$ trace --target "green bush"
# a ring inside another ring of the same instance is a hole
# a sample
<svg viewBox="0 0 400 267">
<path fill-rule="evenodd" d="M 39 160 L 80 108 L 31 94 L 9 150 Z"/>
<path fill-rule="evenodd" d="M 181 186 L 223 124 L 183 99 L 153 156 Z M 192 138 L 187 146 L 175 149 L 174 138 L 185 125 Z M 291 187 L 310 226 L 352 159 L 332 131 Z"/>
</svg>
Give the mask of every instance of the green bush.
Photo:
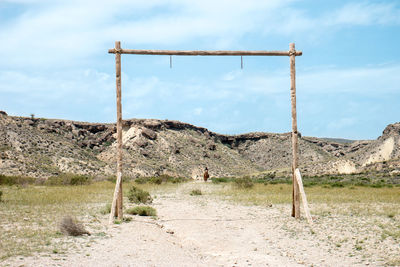
<svg viewBox="0 0 400 267">
<path fill-rule="evenodd" d="M 108 176 L 107 178 L 106 176 L 106 181 L 108 181 L 112 183 L 116 183 L 116 176 Z"/>
<path fill-rule="evenodd" d="M 126 209 L 126 213 L 133 215 L 146 216 L 156 216 L 157 214 L 156 210 L 153 208 L 149 206 L 138 206 L 131 208 L 127 210 Z"/>
<path fill-rule="evenodd" d="M 111 204 L 109 203 L 107 203 L 100 211 L 101 214 L 106 215 L 104 214 L 109 214 L 111 211 Z"/>
<path fill-rule="evenodd" d="M 226 177 L 215 177 L 211 178 L 212 183 L 217 183 L 215 184 L 222 183 L 227 183 L 232 181 L 232 178 Z"/>
<path fill-rule="evenodd" d="M 245 177 L 237 178 L 234 180 L 235 184 L 238 188 L 250 188 L 254 186 L 254 184 L 250 177 L 246 176 Z"/>
<path fill-rule="evenodd" d="M 147 179 L 144 177 L 138 177 L 140 178 L 136 178 L 135 181 L 134 179 L 135 183 L 139 184 L 143 184 L 147 183 L 148 179 Z"/>
<path fill-rule="evenodd" d="M 264 175 L 264 179 L 274 179 L 276 176 L 276 174 L 272 172 L 273 173 L 268 173 Z"/>
<path fill-rule="evenodd" d="M 336 183 L 331 183 L 330 186 L 333 187 L 338 187 L 343 188 L 344 186 L 344 184 L 339 182 L 334 182 Z"/>
<path fill-rule="evenodd" d="M 190 194 L 191 196 L 202 195 L 202 193 L 200 189 L 195 189 L 193 190 L 192 190 Z"/>
<path fill-rule="evenodd" d="M 153 199 L 151 197 L 149 193 L 149 192 L 143 190 L 134 186 L 132 186 L 129 191 L 128 194 L 128 198 L 131 203 L 138 203 L 136 204 L 142 203 L 146 204 L 147 203 L 151 203 Z"/>
<path fill-rule="evenodd" d="M 0 189 L 0 203 L 2 201 L 2 197 L 3 193 Z"/>
<path fill-rule="evenodd" d="M 184 177 L 175 177 L 167 175 L 164 174 L 164 175 L 148 177 L 140 177 L 135 179 L 135 181 L 137 184 L 141 184 L 150 183 L 159 185 L 163 183 L 169 183 L 167 182 L 174 183 L 182 183 L 188 181 L 188 179 Z"/>
<path fill-rule="evenodd" d="M 31 184 L 35 183 L 36 179 L 32 177 L 17 176 L 13 176 L 1 175 L 0 173 L 0 185 L 22 185 Z"/>
<path fill-rule="evenodd" d="M 176 183 L 182 183 L 187 181 L 189 179 L 187 179 L 183 177 L 173 177 L 170 181 L 175 184 Z"/>
<path fill-rule="evenodd" d="M 61 174 L 57 176 L 53 176 L 48 178 L 45 182 L 46 185 L 82 185 L 89 184 L 92 182 L 92 178 L 90 176 L 65 173 L 67 174 Z"/>
<path fill-rule="evenodd" d="M 375 188 L 382 188 L 383 186 L 383 184 L 379 183 L 375 184 L 371 184 L 370 187 Z"/>
<path fill-rule="evenodd" d="M 149 179 L 149 183 L 155 184 L 159 185 L 162 184 L 163 180 L 163 178 L 159 176 L 157 177 L 152 177 Z"/>
</svg>

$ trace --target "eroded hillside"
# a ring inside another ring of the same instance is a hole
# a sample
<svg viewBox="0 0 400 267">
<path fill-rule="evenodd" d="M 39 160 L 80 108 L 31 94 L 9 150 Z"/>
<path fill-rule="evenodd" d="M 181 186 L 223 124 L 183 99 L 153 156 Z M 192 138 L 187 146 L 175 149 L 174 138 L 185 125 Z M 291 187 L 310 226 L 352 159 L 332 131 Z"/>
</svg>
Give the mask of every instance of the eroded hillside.
<svg viewBox="0 0 400 267">
<path fill-rule="evenodd" d="M 251 133 L 234 136 L 230 136 L 214 133 L 204 128 L 176 121 L 147 119 L 132 119 L 124 121 L 123 131 L 124 175 L 130 176 L 166 174 L 193 177 L 200 177 L 205 166 L 209 167 L 211 176 L 249 175 L 267 171 L 279 172 L 286 174 L 290 172 L 291 156 L 291 138 L 290 133 L 277 134 L 273 133 Z M 53 119 L 42 119 L 7 116 L 3 111 L 0 115 L 0 173 L 10 175 L 24 175 L 36 177 L 44 177 L 69 172 L 103 177 L 115 174 L 116 132 L 115 124 L 88 123 Z M 388 126 L 377 140 L 346 142 L 309 137 L 299 137 L 299 160 L 303 172 L 309 174 L 336 173 L 347 173 L 363 171 L 369 168 L 395 170 L 400 166 L 400 122 Z"/>
</svg>

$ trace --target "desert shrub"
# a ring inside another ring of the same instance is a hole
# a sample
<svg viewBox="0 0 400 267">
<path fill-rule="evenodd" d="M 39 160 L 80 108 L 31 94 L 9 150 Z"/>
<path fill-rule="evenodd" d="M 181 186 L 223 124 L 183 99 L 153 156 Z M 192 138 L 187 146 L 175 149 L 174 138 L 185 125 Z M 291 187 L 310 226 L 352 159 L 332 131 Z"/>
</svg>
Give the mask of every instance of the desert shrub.
<svg viewBox="0 0 400 267">
<path fill-rule="evenodd" d="M 144 177 L 139 177 L 134 180 L 135 182 L 135 183 L 139 184 L 143 184 L 147 183 L 148 179 L 147 179 Z"/>
<path fill-rule="evenodd" d="M 110 146 L 112 143 L 112 141 L 107 141 L 103 143 L 105 147 L 106 146 Z"/>
<path fill-rule="evenodd" d="M 127 210 L 126 209 L 126 213 L 133 215 L 146 216 L 156 216 L 157 214 L 156 210 L 153 208 L 149 206 L 138 206 L 131 208 Z"/>
<path fill-rule="evenodd" d="M 3 193 L 0 189 L 0 203 L 2 201 L 2 197 Z"/>
<path fill-rule="evenodd" d="M 163 174 L 163 175 L 158 176 L 146 177 L 140 177 L 135 179 L 135 181 L 137 184 L 141 184 L 150 183 L 159 185 L 163 183 L 169 183 L 167 182 L 174 183 L 182 183 L 188 181 L 188 179 L 184 177 L 175 177 Z"/>
<path fill-rule="evenodd" d="M 170 179 L 171 182 L 175 184 L 176 183 L 182 183 L 187 181 L 187 179 L 183 177 L 172 177 L 172 179 Z"/>
<path fill-rule="evenodd" d="M 163 180 L 163 178 L 159 176 L 155 177 L 151 177 L 149 180 L 149 183 L 161 185 L 159 184 L 162 184 Z"/>
<path fill-rule="evenodd" d="M 264 179 L 274 179 L 276 176 L 276 174 L 272 172 L 273 173 L 268 173 L 264 175 Z"/>
<path fill-rule="evenodd" d="M 234 180 L 235 184 L 238 188 L 250 188 L 254 186 L 254 184 L 250 177 L 246 176 L 245 177 L 237 178 Z"/>
<path fill-rule="evenodd" d="M 304 187 L 311 187 L 318 184 L 316 183 L 318 182 L 312 181 L 304 181 L 303 183 Z"/>
<path fill-rule="evenodd" d="M 65 234 L 67 235 L 74 236 L 78 236 L 86 234 L 89 235 L 91 234 L 83 227 L 83 225 L 78 222 L 70 216 L 66 216 L 64 217 L 63 217 L 60 223 L 60 231 Z"/>
<path fill-rule="evenodd" d="M 146 204 L 147 203 L 151 203 L 153 199 L 151 198 L 150 193 L 139 188 L 138 187 L 132 186 L 129 191 L 128 194 L 128 198 L 130 202 L 139 204 L 140 203 Z"/>
<path fill-rule="evenodd" d="M 202 193 L 200 189 L 195 189 L 193 190 L 192 190 L 190 194 L 191 196 L 202 195 Z"/>
<path fill-rule="evenodd" d="M 111 211 L 111 204 L 109 203 L 107 203 L 100 211 L 101 214 L 106 215 L 104 214 L 109 214 Z"/>
<path fill-rule="evenodd" d="M 112 183 L 116 183 L 116 176 L 109 176 L 105 178 L 105 180 Z"/>
<path fill-rule="evenodd" d="M 383 184 L 379 183 L 375 183 L 377 184 L 371 184 L 370 187 L 375 188 L 382 188 L 383 186 Z"/>
<path fill-rule="evenodd" d="M 211 178 L 211 180 L 212 182 L 217 184 L 220 183 L 227 183 L 232 181 L 232 178 L 226 177 L 215 177 Z"/>
<path fill-rule="evenodd" d="M 31 184 L 35 183 L 36 179 L 32 177 L 16 176 L 14 176 L 0 175 L 0 185 L 22 185 Z"/>
<path fill-rule="evenodd" d="M 132 218 L 130 217 L 123 217 L 123 222 L 128 222 L 132 221 Z"/>
<path fill-rule="evenodd" d="M 49 177 L 45 183 L 47 185 L 81 185 L 90 184 L 92 181 L 92 177 L 84 175 L 72 174 L 67 173 L 65 174 L 61 174 L 57 176 L 55 176 Z"/>
<path fill-rule="evenodd" d="M 338 187 L 343 188 L 344 186 L 344 184 L 339 182 L 333 182 L 335 183 L 331 183 L 330 186 L 333 187 Z"/>
<path fill-rule="evenodd" d="M 268 181 L 267 181 L 263 184 L 291 184 L 292 180 L 291 177 L 281 177 Z"/>
</svg>

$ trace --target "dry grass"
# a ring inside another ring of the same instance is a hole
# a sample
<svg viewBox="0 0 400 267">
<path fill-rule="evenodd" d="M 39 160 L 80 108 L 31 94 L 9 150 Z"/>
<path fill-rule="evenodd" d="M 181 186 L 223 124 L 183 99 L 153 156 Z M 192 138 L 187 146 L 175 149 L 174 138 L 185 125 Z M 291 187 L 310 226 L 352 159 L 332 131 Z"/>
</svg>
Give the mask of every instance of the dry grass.
<svg viewBox="0 0 400 267">
<path fill-rule="evenodd" d="M 330 204 L 339 203 L 400 203 L 400 188 L 398 187 L 389 188 L 385 187 L 381 188 L 361 187 L 346 187 L 342 188 L 338 187 L 333 187 L 313 186 L 305 189 L 309 203 L 326 203 Z M 244 190 L 227 184 L 222 187 L 216 194 L 238 202 L 255 205 L 291 203 L 291 195 L 292 185 L 288 184 L 273 184 L 267 185 L 259 184 L 255 184 L 253 188 Z"/>
<path fill-rule="evenodd" d="M 22 186 L 0 186 L 0 190 L 3 192 L 2 201 L 0 204 L 0 260 L 16 255 L 27 256 L 37 252 L 42 252 L 51 254 L 57 251 L 57 254 L 61 254 L 71 246 L 75 246 L 71 240 L 63 236 L 59 230 L 59 223 L 65 214 L 70 214 L 91 227 L 90 231 L 94 234 L 90 237 L 85 237 L 88 243 L 97 236 L 105 236 L 100 230 L 93 231 L 93 228 L 102 228 L 99 220 L 102 215 L 102 211 L 107 203 L 111 203 L 115 184 L 108 182 L 98 182 L 90 185 L 74 186 L 36 186 L 32 185 Z M 154 194 L 165 192 L 175 192 L 177 185 L 173 184 L 159 185 L 146 184 L 144 185 L 135 185 Z M 124 196 L 126 197 L 130 187 L 134 183 L 124 183 Z M 125 198 L 125 204 L 129 201 Z"/>
<path fill-rule="evenodd" d="M 400 241 L 400 187 L 387 188 L 357 187 L 351 186 L 345 187 L 315 186 L 305 188 L 308 200 L 315 223 L 312 229 L 313 235 L 323 243 L 335 244 L 334 250 L 350 251 L 350 255 L 359 255 L 366 260 L 373 255 L 378 255 L 382 265 L 399 265 L 399 259 L 393 257 L 400 252 L 398 245 Z M 214 194 L 227 200 L 247 205 L 273 206 L 289 216 L 290 212 L 292 187 L 288 184 L 265 185 L 256 184 L 253 188 L 244 190 L 231 185 L 221 186 Z M 288 224 L 285 229 L 294 233 L 304 231 L 302 224 Z"/>
<path fill-rule="evenodd" d="M 85 235 L 83 234 L 91 235 L 84 227 L 84 226 L 75 219 L 68 215 L 64 217 L 63 217 L 60 223 L 60 231 L 65 234 L 68 235 L 72 236 L 76 236 Z"/>
<path fill-rule="evenodd" d="M 90 185 L 76 186 L 0 186 L 3 195 L 0 204 L 0 260 L 17 255 L 30 255 L 36 252 L 61 255 L 76 245 L 76 238 L 63 236 L 58 229 L 58 223 L 65 214 L 78 218 L 88 229 L 92 233 L 91 237 L 78 237 L 89 245 L 92 239 L 107 235 L 100 230 L 101 224 L 99 219 L 107 219 L 107 215 L 101 213 L 107 203 L 111 202 L 115 184 L 108 182 L 98 182 Z M 354 250 L 354 253 L 363 253 L 367 258 L 368 253 L 375 253 L 371 248 L 380 251 L 380 244 L 391 244 L 400 241 L 400 187 L 387 188 L 355 187 L 346 187 L 342 188 L 332 187 L 314 186 L 305 188 L 312 214 L 316 220 L 314 237 L 333 244 L 337 250 Z M 255 184 L 252 188 L 240 189 L 230 184 L 223 183 L 217 184 L 202 184 L 202 191 L 207 193 L 207 197 L 215 197 L 248 205 L 273 206 L 285 213 L 289 214 L 288 210 L 291 202 L 291 185 L 285 184 L 277 184 L 271 185 Z M 155 199 L 159 195 L 173 195 L 180 185 L 171 183 L 159 185 L 146 183 L 139 185 L 132 182 L 124 183 L 124 192 L 125 198 L 132 184 L 149 192 Z M 323 232 L 329 227 L 341 233 L 330 237 Z M 398 258 L 392 260 L 388 259 L 384 264 L 391 265 L 398 265 Z M 304 227 L 300 224 L 287 224 L 286 228 Z"/>
<path fill-rule="evenodd" d="M 107 183 L 96 183 L 96 184 L 84 186 L 28 186 L 23 188 L 15 186 L 9 187 L 2 187 L 4 194 L 4 201 L 0 203 L 0 226 L 2 230 L 0 233 L 0 259 L 16 255 L 29 255 L 34 252 L 58 250 L 56 251 L 62 251 L 63 244 L 59 243 L 61 236 L 57 226 L 64 214 L 70 214 L 76 217 L 80 217 L 86 215 L 90 218 L 97 218 L 93 209 L 88 209 L 99 202 L 104 202 L 111 198 L 112 185 Z"/>
<path fill-rule="evenodd" d="M 126 210 L 126 213 L 133 215 L 146 216 L 157 216 L 157 212 L 156 211 L 153 207 L 147 206 L 135 206 L 137 207 L 133 207 Z"/>
</svg>

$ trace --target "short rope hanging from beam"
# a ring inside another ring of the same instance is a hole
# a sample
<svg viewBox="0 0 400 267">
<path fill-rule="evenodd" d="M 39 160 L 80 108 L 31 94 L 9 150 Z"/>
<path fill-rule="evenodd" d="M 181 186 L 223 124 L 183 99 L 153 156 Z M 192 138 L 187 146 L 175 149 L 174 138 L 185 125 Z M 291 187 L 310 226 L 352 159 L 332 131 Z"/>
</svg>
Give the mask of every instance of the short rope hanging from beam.
<svg viewBox="0 0 400 267">
<path fill-rule="evenodd" d="M 243 56 L 241 56 L 241 69 L 243 69 Z"/>
<path fill-rule="evenodd" d="M 170 68 L 172 68 L 172 55 L 170 55 Z"/>
</svg>

